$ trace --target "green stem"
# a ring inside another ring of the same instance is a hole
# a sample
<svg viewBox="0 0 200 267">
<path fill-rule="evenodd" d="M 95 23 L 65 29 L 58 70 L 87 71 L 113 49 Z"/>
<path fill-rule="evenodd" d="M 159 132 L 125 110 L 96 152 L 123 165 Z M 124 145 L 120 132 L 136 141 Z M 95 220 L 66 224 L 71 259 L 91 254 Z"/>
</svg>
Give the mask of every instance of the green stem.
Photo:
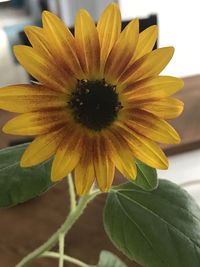
<svg viewBox="0 0 200 267">
<path fill-rule="evenodd" d="M 59 267 L 63 267 L 64 265 L 64 248 L 65 234 L 63 233 L 62 232 L 59 236 Z"/>
<path fill-rule="evenodd" d="M 90 267 L 89 265 L 75 258 L 71 257 L 67 255 L 63 255 L 63 259 L 68 262 L 72 263 L 78 266 L 85 267 Z M 54 252 L 46 252 L 42 255 L 40 256 L 43 257 L 48 257 L 52 258 L 59 259 L 60 255 L 58 253 Z"/>
<path fill-rule="evenodd" d="M 71 173 L 69 173 L 67 178 L 68 180 L 69 187 L 70 199 L 70 205 L 71 211 L 74 211 L 76 207 L 76 196 L 74 186 L 73 179 Z"/>
<path fill-rule="evenodd" d="M 21 262 L 16 265 L 16 267 L 23 267 L 28 266 L 28 262 L 29 263 L 34 259 L 40 256 L 45 252 L 53 248 L 57 242 L 59 238 L 59 235 L 62 234 L 66 235 L 73 225 L 82 214 L 88 203 L 93 199 L 101 192 L 98 191 L 93 192 L 95 193 L 88 194 L 80 198 L 80 200 L 74 211 L 70 212 L 70 213 L 66 220 L 61 226 L 46 242 L 31 253 L 24 258 Z"/>
</svg>

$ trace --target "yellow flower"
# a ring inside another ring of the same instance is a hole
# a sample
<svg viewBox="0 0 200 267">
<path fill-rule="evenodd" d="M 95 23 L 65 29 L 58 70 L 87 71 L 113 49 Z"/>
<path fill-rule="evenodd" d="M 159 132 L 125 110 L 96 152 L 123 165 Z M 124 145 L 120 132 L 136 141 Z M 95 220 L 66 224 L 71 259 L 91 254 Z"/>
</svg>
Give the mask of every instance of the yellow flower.
<svg viewBox="0 0 200 267">
<path fill-rule="evenodd" d="M 77 193 L 81 195 L 88 193 L 96 178 L 99 188 L 103 191 L 108 191 L 113 181 L 115 166 L 127 179 L 136 179 L 136 170 L 135 159 L 138 159 L 150 166 L 165 170 L 168 166 L 167 158 L 156 143 L 178 143 L 180 139 L 178 133 L 164 120 L 177 117 L 183 111 L 183 103 L 170 96 L 183 87 L 183 81 L 177 78 L 168 76 L 158 76 L 171 59 L 174 51 L 173 47 L 165 47 L 151 51 L 157 38 L 157 27 L 153 25 L 139 34 L 139 19 L 132 20 L 121 33 L 121 18 L 119 9 L 117 4 L 112 3 L 104 10 L 96 26 L 91 16 L 86 10 L 82 9 L 78 12 L 75 24 L 75 32 L 74 36 L 59 18 L 49 12 L 45 11 L 42 16 L 43 28 L 31 26 L 24 29 L 33 47 L 17 46 L 13 49 L 20 64 L 39 81 L 32 85 L 17 85 L 9 86 L 0 90 L 0 108 L 13 112 L 24 113 L 7 122 L 3 129 L 3 132 L 18 135 L 32 135 L 37 136 L 24 153 L 21 160 L 21 167 L 29 167 L 40 163 L 55 155 L 53 160 L 51 176 L 52 181 L 58 181 L 73 171 Z"/>
</svg>

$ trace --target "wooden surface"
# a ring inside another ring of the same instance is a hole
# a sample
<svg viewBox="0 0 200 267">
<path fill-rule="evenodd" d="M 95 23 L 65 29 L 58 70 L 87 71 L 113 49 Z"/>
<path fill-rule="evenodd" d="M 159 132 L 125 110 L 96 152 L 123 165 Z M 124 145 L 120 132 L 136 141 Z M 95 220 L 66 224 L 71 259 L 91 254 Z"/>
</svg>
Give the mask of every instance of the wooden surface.
<svg viewBox="0 0 200 267">
<path fill-rule="evenodd" d="M 58 227 L 63 221 L 67 213 L 68 201 L 67 186 L 65 181 L 56 186 L 41 197 L 19 206 L 9 209 L 0 210 L 0 267 L 14 267 L 20 259 L 32 250 L 44 242 Z M 128 266 L 135 267 L 139 265 L 129 261 L 113 247 L 104 232 L 102 222 L 102 212 L 105 199 L 105 195 L 99 197 L 90 205 L 81 219 L 71 231 L 66 241 L 66 252 L 70 255 L 75 256 L 85 261 L 90 264 L 94 264 L 97 262 L 99 251 L 103 249 L 107 249 L 116 253 L 127 262 Z M 200 76 L 196 76 L 185 79 L 185 89 L 176 96 L 185 102 L 185 110 L 182 116 L 174 121 L 173 124 L 182 136 L 182 143 L 177 146 L 169 146 L 165 148 L 168 155 L 200 147 Z M 31 264 L 32 267 L 50 267 L 57 266 L 57 262 L 53 260 L 52 261 L 40 259 Z M 16 139 L 16 137 L 0 134 L 0 148 L 5 147 L 11 140 Z M 0 128 L 13 115 L 0 110 Z M 72 267 L 75 265 L 66 264 L 67 267 Z"/>
<path fill-rule="evenodd" d="M 181 116 L 170 122 L 180 134 L 182 140 L 180 144 L 175 146 L 171 145 L 165 147 L 166 154 L 171 155 L 180 153 L 185 152 L 191 150 L 200 148 L 200 75 L 195 75 L 197 76 L 192 76 L 184 79 L 185 84 L 184 89 L 177 94 L 176 97 L 185 103 L 183 114 Z"/>
<path fill-rule="evenodd" d="M 45 241 L 60 225 L 64 220 L 68 210 L 68 194 L 66 193 L 67 187 L 66 183 L 62 182 L 39 198 L 35 199 L 17 207 L 0 211 L 0 267 L 14 267 L 19 260 Z M 102 213 L 105 200 L 105 196 L 101 195 L 94 202 L 89 205 L 84 214 L 70 232 L 70 233 L 66 240 L 66 248 L 65 252 L 69 255 L 76 257 L 90 264 L 97 264 L 99 251 L 106 249 L 119 255 L 130 266 L 135 267 L 139 266 L 129 261 L 113 247 L 111 243 L 108 239 L 104 231 L 102 221 Z M 53 267 L 58 265 L 56 260 L 43 259 L 39 259 L 30 264 L 30 267 Z M 66 262 L 65 267 L 75 267 L 75 266 Z"/>
</svg>

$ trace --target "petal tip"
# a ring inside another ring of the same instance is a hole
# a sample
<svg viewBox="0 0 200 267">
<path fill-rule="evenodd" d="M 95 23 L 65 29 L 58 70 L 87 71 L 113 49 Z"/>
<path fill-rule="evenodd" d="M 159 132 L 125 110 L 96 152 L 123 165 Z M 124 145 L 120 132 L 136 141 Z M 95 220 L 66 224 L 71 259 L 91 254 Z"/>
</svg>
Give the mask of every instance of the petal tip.
<svg viewBox="0 0 200 267">
<path fill-rule="evenodd" d="M 130 178 L 130 180 L 136 180 L 137 176 L 137 173 L 135 171 L 134 176 L 133 174 Z"/>
<path fill-rule="evenodd" d="M 31 165 L 28 159 L 26 159 L 23 155 L 20 161 L 20 167 L 25 168 L 33 166 L 32 163 Z"/>
<path fill-rule="evenodd" d="M 45 25 L 49 23 L 47 22 L 54 20 L 52 19 L 57 19 L 58 17 L 53 13 L 49 11 L 46 10 L 42 12 L 42 22 L 44 29 L 45 27 Z"/>
<path fill-rule="evenodd" d="M 28 152 L 28 150 L 26 149 L 21 158 L 20 163 L 20 167 L 25 168 L 31 167 L 40 164 L 36 162 L 35 163 L 34 157 L 35 156 L 31 157 L 31 154 L 26 152 Z"/>
<path fill-rule="evenodd" d="M 14 53 L 18 53 L 21 46 L 22 45 L 14 45 L 13 47 L 13 51 Z"/>
<path fill-rule="evenodd" d="M 156 42 L 158 35 L 158 25 L 153 25 L 147 28 L 148 30 L 149 28 L 149 32 L 150 31 L 152 36 L 155 36 L 155 42 Z"/>
<path fill-rule="evenodd" d="M 134 27 L 138 28 L 138 32 L 139 30 L 139 18 L 137 18 L 133 19 L 130 23 L 130 24 L 134 25 Z M 127 26 L 128 26 L 128 25 L 127 24 Z"/>
<path fill-rule="evenodd" d="M 175 48 L 172 46 L 168 46 L 166 47 L 162 47 L 155 50 L 154 51 L 158 50 L 162 50 L 166 52 L 167 54 L 168 52 L 168 56 L 169 55 L 172 57 L 175 51 Z"/>
<path fill-rule="evenodd" d="M 110 3 L 107 7 L 112 7 L 117 8 L 115 7 L 119 8 L 119 4 L 114 2 Z"/>
<path fill-rule="evenodd" d="M 152 31 L 152 33 L 158 34 L 158 25 L 152 25 L 147 28 Z"/>
<path fill-rule="evenodd" d="M 175 144 L 180 144 L 181 142 L 181 137 L 178 135 L 175 141 Z"/>
<path fill-rule="evenodd" d="M 133 20 L 136 27 L 138 31 L 138 35 L 139 33 L 139 27 L 140 23 L 139 18 L 136 18 Z"/>
<path fill-rule="evenodd" d="M 3 133 L 10 134 L 10 129 L 8 125 L 8 123 L 6 123 L 3 127 L 2 129 Z"/>
<path fill-rule="evenodd" d="M 183 112 L 184 108 L 184 104 L 181 100 L 180 102 L 180 112 L 178 116 L 180 116 Z"/>
<path fill-rule="evenodd" d="M 44 10 L 42 13 L 42 17 L 50 16 L 54 13 L 49 12 L 51 11 Z"/>
<path fill-rule="evenodd" d="M 172 56 L 173 56 L 173 55 L 175 51 L 175 47 L 171 46 L 167 48 L 169 49 L 169 50 Z"/>
<path fill-rule="evenodd" d="M 21 56 L 23 54 L 22 51 L 26 51 L 28 50 L 27 49 L 32 48 L 31 47 L 23 45 L 14 45 L 13 48 L 13 52 L 16 58 L 18 59 L 18 56 Z M 25 49 L 26 49 L 27 50 L 23 50 Z"/>
<path fill-rule="evenodd" d="M 26 34 L 30 32 L 31 30 L 31 26 L 25 26 L 24 29 L 24 31 Z"/>
<path fill-rule="evenodd" d="M 89 15 L 90 16 L 89 12 L 85 9 L 83 8 L 79 9 L 79 11 L 77 12 L 77 16 L 86 16 L 84 15 L 88 16 Z"/>
<path fill-rule="evenodd" d="M 167 158 L 166 159 L 163 163 L 160 169 L 167 170 L 169 167 L 169 162 Z"/>
<path fill-rule="evenodd" d="M 180 89 L 184 87 L 185 83 L 183 79 L 179 79 L 179 83 L 180 87 L 179 85 Z"/>
<path fill-rule="evenodd" d="M 158 25 L 152 25 L 148 28 L 150 28 L 154 31 L 158 31 Z"/>
<path fill-rule="evenodd" d="M 101 192 L 105 193 L 109 192 L 110 188 L 110 186 L 103 186 L 105 187 L 98 185 L 99 188 Z"/>
<path fill-rule="evenodd" d="M 76 187 L 77 195 L 81 197 L 89 193 L 89 190 L 87 190 L 84 188 L 77 188 Z"/>
<path fill-rule="evenodd" d="M 184 103 L 182 101 L 178 100 L 177 100 L 178 102 L 178 106 L 179 110 L 176 117 L 178 117 L 183 113 L 184 107 Z"/>
<path fill-rule="evenodd" d="M 135 18 L 134 20 L 136 21 L 134 22 L 139 24 L 139 18 Z"/>
<path fill-rule="evenodd" d="M 175 133 L 173 137 L 173 140 L 169 143 L 174 144 L 179 144 L 181 142 L 181 138 L 179 134 L 178 134 L 174 129 Z"/>
<path fill-rule="evenodd" d="M 64 177 L 60 175 L 59 174 L 54 172 L 55 171 L 51 171 L 51 181 L 53 182 L 57 182 L 63 179 Z"/>
</svg>

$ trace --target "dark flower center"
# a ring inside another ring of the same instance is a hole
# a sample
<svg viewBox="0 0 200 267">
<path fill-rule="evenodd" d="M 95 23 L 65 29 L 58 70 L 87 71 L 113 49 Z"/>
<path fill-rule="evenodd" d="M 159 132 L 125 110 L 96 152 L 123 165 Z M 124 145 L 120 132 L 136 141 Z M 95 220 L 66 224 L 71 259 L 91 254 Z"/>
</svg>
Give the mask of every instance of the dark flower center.
<svg viewBox="0 0 200 267">
<path fill-rule="evenodd" d="M 98 131 L 110 125 L 116 118 L 119 111 L 122 107 L 120 101 L 119 103 L 118 95 L 116 91 L 116 86 L 106 83 L 105 80 L 98 80 L 94 81 L 84 80 L 78 80 L 76 88 L 72 94 L 69 102 L 68 102 L 73 114 L 75 121 L 93 130 Z"/>
</svg>

